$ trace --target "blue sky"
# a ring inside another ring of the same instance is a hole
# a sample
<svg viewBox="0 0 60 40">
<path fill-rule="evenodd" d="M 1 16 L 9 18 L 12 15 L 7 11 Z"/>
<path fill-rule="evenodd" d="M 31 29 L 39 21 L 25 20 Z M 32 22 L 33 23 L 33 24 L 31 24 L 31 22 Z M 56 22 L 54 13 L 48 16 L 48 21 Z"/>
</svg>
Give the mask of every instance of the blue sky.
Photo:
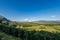
<svg viewBox="0 0 60 40">
<path fill-rule="evenodd" d="M 9 19 L 15 21 L 30 21 L 43 20 L 60 20 L 60 0 L 0 0 L 0 15 L 4 16 Z"/>
</svg>

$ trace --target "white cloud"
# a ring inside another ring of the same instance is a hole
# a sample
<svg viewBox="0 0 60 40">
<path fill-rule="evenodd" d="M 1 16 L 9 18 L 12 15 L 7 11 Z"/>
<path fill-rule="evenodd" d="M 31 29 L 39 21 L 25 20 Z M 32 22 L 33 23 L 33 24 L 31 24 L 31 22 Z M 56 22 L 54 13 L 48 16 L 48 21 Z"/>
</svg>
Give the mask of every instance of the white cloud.
<svg viewBox="0 0 60 40">
<path fill-rule="evenodd" d="M 57 16 L 55 15 L 50 16 L 53 18 L 54 18 Z"/>
<path fill-rule="evenodd" d="M 28 18 L 24 18 L 26 19 L 23 19 L 23 21 L 31 22 L 32 20 Z"/>
<path fill-rule="evenodd" d="M 29 22 L 36 21 L 40 19 L 37 17 L 33 17 L 31 18 L 26 18 L 21 21 Z"/>
<path fill-rule="evenodd" d="M 25 21 L 30 20 L 27 18 L 25 19 L 23 20 Z"/>
<path fill-rule="evenodd" d="M 25 21 L 30 22 L 34 20 L 31 18 L 27 18 L 22 20 Z"/>
</svg>

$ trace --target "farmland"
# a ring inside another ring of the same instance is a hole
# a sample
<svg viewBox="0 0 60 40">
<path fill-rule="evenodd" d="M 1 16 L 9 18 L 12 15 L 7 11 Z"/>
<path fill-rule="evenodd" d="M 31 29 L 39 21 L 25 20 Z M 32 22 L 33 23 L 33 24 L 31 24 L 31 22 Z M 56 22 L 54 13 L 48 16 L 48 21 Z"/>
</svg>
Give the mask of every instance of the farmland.
<svg viewBox="0 0 60 40">
<path fill-rule="evenodd" d="M 22 29 L 32 31 L 30 30 L 34 30 L 38 31 L 42 30 L 50 32 L 57 32 L 55 31 L 60 32 L 60 26 L 33 26 L 31 27 L 22 27 Z"/>
</svg>

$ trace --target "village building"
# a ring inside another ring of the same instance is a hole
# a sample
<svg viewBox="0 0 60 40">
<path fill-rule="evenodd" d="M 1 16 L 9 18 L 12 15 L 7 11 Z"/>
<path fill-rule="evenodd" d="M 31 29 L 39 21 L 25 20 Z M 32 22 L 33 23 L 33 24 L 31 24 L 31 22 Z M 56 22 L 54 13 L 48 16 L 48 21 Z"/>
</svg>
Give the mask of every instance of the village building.
<svg viewBox="0 0 60 40">
<path fill-rule="evenodd" d="M 21 25 L 17 25 L 16 28 L 23 28 L 23 26 Z"/>
</svg>

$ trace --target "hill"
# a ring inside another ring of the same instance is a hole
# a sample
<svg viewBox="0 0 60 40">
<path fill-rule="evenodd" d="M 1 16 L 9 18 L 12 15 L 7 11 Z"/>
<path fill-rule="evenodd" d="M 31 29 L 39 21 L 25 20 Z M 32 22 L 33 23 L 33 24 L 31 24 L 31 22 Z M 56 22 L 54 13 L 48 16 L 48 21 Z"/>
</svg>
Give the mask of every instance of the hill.
<svg viewBox="0 0 60 40">
<path fill-rule="evenodd" d="M 0 20 L 6 21 L 10 21 L 8 19 L 3 16 L 0 16 Z"/>
</svg>

